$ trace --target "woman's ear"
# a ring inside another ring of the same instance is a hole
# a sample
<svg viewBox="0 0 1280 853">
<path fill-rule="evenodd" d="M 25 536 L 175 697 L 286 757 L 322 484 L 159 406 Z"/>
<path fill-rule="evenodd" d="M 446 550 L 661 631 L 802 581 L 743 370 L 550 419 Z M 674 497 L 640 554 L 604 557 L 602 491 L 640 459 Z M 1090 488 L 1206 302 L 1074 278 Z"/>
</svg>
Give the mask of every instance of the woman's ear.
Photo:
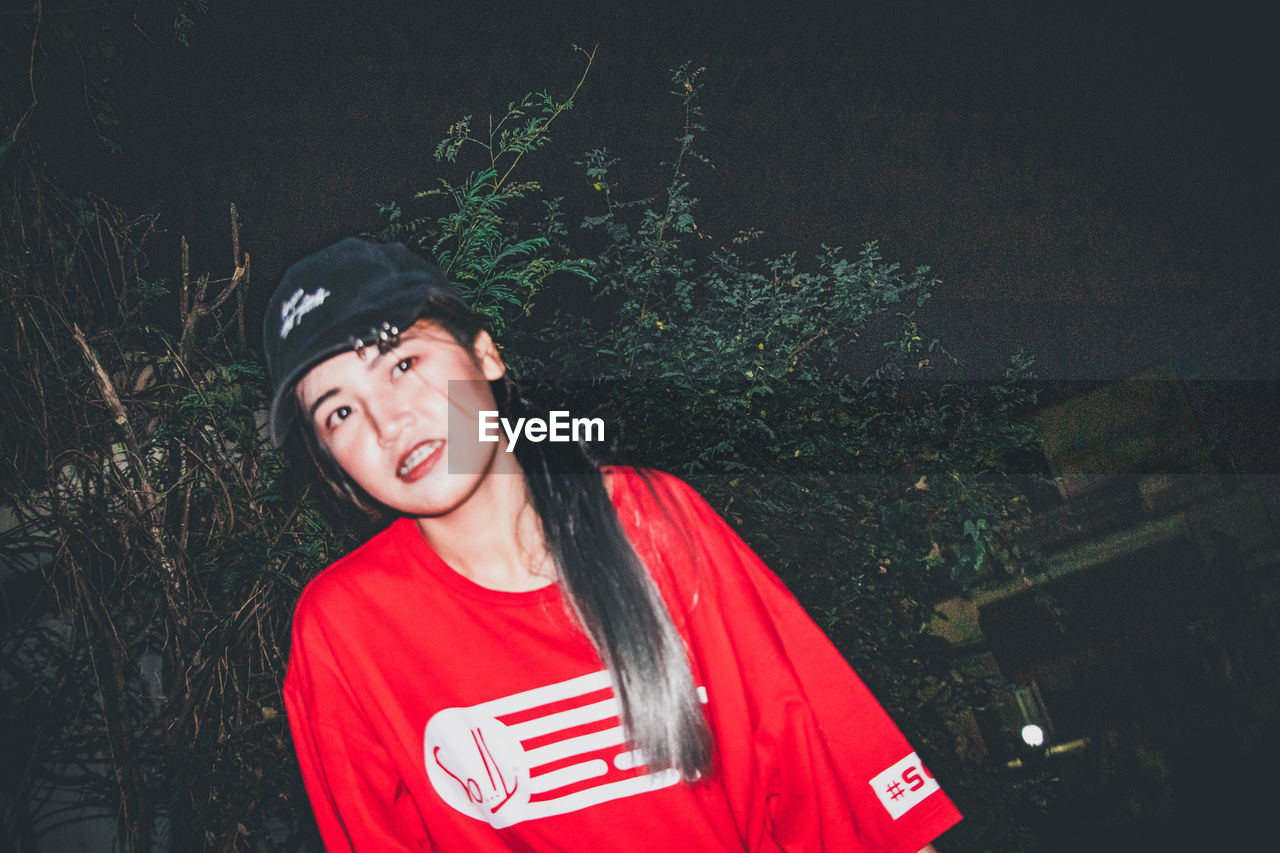
<svg viewBox="0 0 1280 853">
<path fill-rule="evenodd" d="M 506 372 L 505 365 L 495 343 L 486 330 L 480 330 L 476 336 L 473 346 L 473 353 L 486 379 L 492 381 L 502 378 Z"/>
</svg>

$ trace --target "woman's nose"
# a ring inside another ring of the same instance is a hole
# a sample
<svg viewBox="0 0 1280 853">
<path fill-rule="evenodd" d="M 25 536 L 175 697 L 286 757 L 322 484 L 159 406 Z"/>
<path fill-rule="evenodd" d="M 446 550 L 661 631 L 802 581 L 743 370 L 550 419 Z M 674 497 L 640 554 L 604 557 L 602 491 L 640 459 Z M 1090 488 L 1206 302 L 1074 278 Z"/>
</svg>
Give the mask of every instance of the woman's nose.
<svg viewBox="0 0 1280 853">
<path fill-rule="evenodd" d="M 413 414 L 409 406 L 394 393 L 388 393 L 370 401 L 368 407 L 379 444 L 389 446 L 395 443 L 408 425 L 413 422 Z"/>
</svg>

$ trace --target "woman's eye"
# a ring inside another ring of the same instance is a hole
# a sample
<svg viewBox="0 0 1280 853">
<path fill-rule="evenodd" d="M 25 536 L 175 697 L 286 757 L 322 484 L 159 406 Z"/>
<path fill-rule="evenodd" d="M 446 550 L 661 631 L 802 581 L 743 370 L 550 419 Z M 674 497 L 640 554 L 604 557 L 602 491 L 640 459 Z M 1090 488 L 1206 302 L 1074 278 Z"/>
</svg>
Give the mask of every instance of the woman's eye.
<svg viewBox="0 0 1280 853">
<path fill-rule="evenodd" d="M 417 357 L 410 356 L 402 359 L 396 363 L 395 368 L 398 373 L 406 373 L 412 369 L 417 360 Z"/>
<path fill-rule="evenodd" d="M 326 420 L 325 424 L 328 429 L 332 429 L 351 415 L 351 409 L 347 406 L 341 406 L 330 413 Z"/>
</svg>

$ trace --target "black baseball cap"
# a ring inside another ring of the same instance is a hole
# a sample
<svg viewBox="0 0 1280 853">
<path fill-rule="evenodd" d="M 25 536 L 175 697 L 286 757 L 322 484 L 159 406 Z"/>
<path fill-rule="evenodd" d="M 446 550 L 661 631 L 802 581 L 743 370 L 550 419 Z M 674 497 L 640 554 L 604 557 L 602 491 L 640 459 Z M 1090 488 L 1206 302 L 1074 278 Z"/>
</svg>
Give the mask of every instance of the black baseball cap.
<svg viewBox="0 0 1280 853">
<path fill-rule="evenodd" d="M 379 243 L 351 236 L 300 259 L 287 269 L 268 304 L 263 327 L 264 350 L 273 393 L 269 421 L 271 439 L 277 446 L 283 443 L 294 423 L 294 408 L 289 399 L 295 384 L 314 366 L 336 354 L 393 339 L 417 320 L 432 295 L 443 294 L 457 301 L 457 293 L 437 266 L 398 243 Z"/>
</svg>

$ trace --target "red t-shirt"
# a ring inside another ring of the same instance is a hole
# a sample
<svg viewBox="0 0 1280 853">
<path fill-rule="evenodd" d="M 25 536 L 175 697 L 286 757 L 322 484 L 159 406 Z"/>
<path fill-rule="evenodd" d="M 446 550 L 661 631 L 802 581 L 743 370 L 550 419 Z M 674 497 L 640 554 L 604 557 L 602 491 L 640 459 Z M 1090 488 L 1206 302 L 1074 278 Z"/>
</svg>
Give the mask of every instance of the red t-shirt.
<svg viewBox="0 0 1280 853">
<path fill-rule="evenodd" d="M 516 593 L 485 589 L 454 571 L 432 551 L 411 519 L 401 519 L 311 581 L 298 604 L 284 695 L 302 773 L 328 850 L 389 851 L 883 851 L 913 853 L 956 822 L 960 816 L 875 699 L 781 583 L 694 490 L 670 475 L 614 468 L 611 495 L 626 532 L 655 579 L 686 643 L 714 740 L 715 766 L 708 778 L 684 784 L 671 771 L 649 774 L 625 743 L 608 674 L 586 636 L 568 615 L 556 586 Z"/>
</svg>

